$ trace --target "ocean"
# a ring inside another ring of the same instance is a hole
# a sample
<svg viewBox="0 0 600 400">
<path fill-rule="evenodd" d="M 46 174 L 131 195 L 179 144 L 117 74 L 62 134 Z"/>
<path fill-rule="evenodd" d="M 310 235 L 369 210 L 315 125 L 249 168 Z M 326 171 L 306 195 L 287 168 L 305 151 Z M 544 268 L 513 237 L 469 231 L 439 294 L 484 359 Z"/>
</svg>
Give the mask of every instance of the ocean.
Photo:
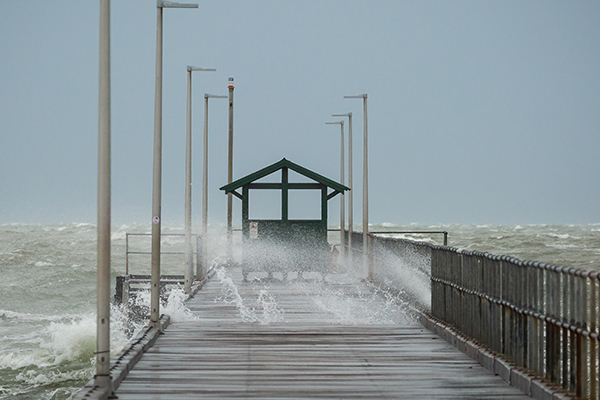
<svg viewBox="0 0 600 400">
<path fill-rule="evenodd" d="M 0 399 L 68 399 L 92 378 L 94 369 L 96 293 L 96 225 L 83 223 L 63 225 L 34 225 L 12 224 L 0 225 L 0 389 Z M 448 231 L 450 246 L 513 256 L 523 260 L 535 260 L 588 270 L 600 270 L 600 224 L 580 225 L 524 225 L 508 226 L 486 225 L 400 225 L 385 223 L 370 226 L 370 231 Z M 112 284 L 114 292 L 115 276 L 125 274 L 125 257 L 126 233 L 147 233 L 151 227 L 139 225 L 125 225 L 112 229 Z M 111 329 L 112 351 L 117 352 L 126 344 L 132 332 L 141 329 L 143 324 L 126 320 L 125 314 L 116 306 L 111 311 Z M 162 257 L 162 273 L 183 274 L 183 255 L 171 254 Z M 149 274 L 149 255 L 131 255 L 129 262 L 130 273 Z M 171 296 L 171 302 L 165 306 L 175 320 L 188 317 L 182 296 Z M 183 250 L 183 239 L 179 236 L 168 236 L 163 241 L 163 251 L 176 253 Z M 396 234 L 396 236 L 442 244 L 443 236 L 439 234 Z M 143 236 L 129 237 L 130 250 L 145 251 L 149 249 L 149 238 Z M 211 259 L 218 261 L 223 255 L 225 239 L 222 235 L 211 246 Z M 163 227 L 163 233 L 183 233 L 182 227 Z M 334 242 L 338 233 L 332 232 L 330 236 Z"/>
</svg>

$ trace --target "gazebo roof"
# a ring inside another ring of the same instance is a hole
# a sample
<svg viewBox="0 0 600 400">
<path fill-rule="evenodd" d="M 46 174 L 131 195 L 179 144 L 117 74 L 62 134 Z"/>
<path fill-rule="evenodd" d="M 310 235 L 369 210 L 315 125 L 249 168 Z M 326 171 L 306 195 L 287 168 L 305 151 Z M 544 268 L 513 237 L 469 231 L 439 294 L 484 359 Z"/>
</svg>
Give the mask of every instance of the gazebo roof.
<svg viewBox="0 0 600 400">
<path fill-rule="evenodd" d="M 249 184 L 284 168 L 290 169 L 306 177 L 331 188 L 337 192 L 343 192 L 351 189 L 326 177 L 310 170 L 290 161 L 285 158 L 262 169 L 236 180 L 233 182 L 220 188 L 220 190 L 224 190 L 227 193 L 233 192 L 237 189 L 245 185 Z"/>
</svg>

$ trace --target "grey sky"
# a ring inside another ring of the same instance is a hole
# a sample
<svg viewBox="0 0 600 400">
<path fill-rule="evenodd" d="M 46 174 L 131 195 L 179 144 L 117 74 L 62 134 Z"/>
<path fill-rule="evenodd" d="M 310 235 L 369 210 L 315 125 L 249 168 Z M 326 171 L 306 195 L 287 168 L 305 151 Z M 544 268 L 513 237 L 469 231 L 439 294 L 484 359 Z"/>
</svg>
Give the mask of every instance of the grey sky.
<svg viewBox="0 0 600 400">
<path fill-rule="evenodd" d="M 370 222 L 415 223 L 600 223 L 600 156 L 600 1 L 288 1 L 201 1 L 199 10 L 164 10 L 163 220 L 166 225 L 183 222 L 186 91 L 186 65 L 216 67 L 218 72 L 194 72 L 194 224 L 200 220 L 203 93 L 226 94 L 227 77 L 235 77 L 235 179 L 285 157 L 331 178 L 339 179 L 339 126 L 324 125 L 332 113 L 354 112 L 355 221 L 361 222 L 362 101 L 342 99 L 345 94 L 369 93 Z M 0 4 L 0 222 L 96 222 L 96 204 L 98 60 L 98 1 L 1 0 Z M 140 222 L 150 224 L 156 20 L 156 1 L 112 1 L 112 85 L 113 223 Z M 225 221 L 225 196 L 217 189 L 226 182 L 227 101 L 215 99 L 210 102 L 210 222 Z M 339 201 L 330 201 L 330 223 L 338 223 Z"/>
</svg>

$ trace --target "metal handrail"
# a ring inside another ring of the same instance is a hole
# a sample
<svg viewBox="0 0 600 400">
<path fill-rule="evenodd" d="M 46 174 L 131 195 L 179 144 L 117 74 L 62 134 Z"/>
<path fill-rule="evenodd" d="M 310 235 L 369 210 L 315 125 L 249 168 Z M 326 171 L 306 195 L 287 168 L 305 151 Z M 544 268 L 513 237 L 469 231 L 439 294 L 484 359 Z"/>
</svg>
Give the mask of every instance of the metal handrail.
<svg viewBox="0 0 600 400">
<path fill-rule="evenodd" d="M 448 245 L 448 231 L 372 231 L 368 234 L 443 234 L 444 236 L 444 243 L 443 241 L 444 247 Z M 341 230 L 341 228 L 328 228 L 327 231 L 330 232 L 337 232 Z"/>
<path fill-rule="evenodd" d="M 446 231 L 374 231 L 368 233 L 375 234 L 443 234 L 444 236 L 444 241 L 443 245 L 446 246 L 448 245 L 448 232 Z"/>
<path fill-rule="evenodd" d="M 508 256 L 501 256 L 401 238 L 393 238 L 371 235 L 369 244 L 370 278 L 374 281 L 380 280 L 383 265 L 377 254 L 380 249 L 408 249 L 412 256 L 415 251 L 425 257 L 431 269 L 431 312 L 434 317 L 451 326 L 473 340 L 499 354 L 518 366 L 537 373 L 539 377 L 559 386 L 580 398 L 600 399 L 600 272 L 553 265 L 535 261 L 524 261 Z M 394 251 L 400 258 L 403 252 Z"/>
<path fill-rule="evenodd" d="M 129 251 L 129 236 L 151 236 L 151 233 L 126 233 L 126 261 L 125 274 L 129 276 L 129 255 L 151 255 L 151 251 Z M 184 237 L 186 234 L 168 233 L 161 233 L 161 237 L 173 236 L 178 237 Z M 185 251 L 175 252 L 165 252 L 161 251 L 161 255 L 178 255 L 185 254 Z M 200 235 L 192 234 L 191 236 L 196 238 L 196 243 L 200 239 Z M 197 255 L 198 251 L 193 249 L 192 253 Z"/>
</svg>

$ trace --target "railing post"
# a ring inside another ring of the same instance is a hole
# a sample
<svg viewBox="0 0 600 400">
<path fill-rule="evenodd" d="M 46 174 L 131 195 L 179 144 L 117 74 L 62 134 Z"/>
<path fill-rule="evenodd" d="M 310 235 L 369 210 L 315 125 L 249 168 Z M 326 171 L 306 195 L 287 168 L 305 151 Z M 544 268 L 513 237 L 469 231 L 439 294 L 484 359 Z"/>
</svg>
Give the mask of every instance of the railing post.
<svg viewBox="0 0 600 400">
<path fill-rule="evenodd" d="M 129 233 L 126 233 L 126 263 L 125 274 L 128 275 L 129 275 Z"/>
<path fill-rule="evenodd" d="M 368 241 L 365 243 L 367 244 L 366 248 L 363 248 L 363 252 L 366 252 L 367 256 L 366 257 L 363 253 L 363 260 L 367 260 L 368 270 L 368 280 L 372 282 L 373 282 L 373 250 L 372 252 L 373 246 L 373 239 L 372 235 L 368 235 Z"/>
<path fill-rule="evenodd" d="M 575 275 L 576 283 L 577 310 L 576 321 L 577 330 L 576 333 L 576 357 L 577 361 L 576 366 L 577 369 L 575 382 L 576 386 L 576 395 L 583 398 L 587 397 L 588 391 L 587 379 L 588 375 L 587 371 L 588 363 L 588 351 L 587 338 L 581 332 L 582 329 L 588 330 L 588 324 L 586 323 L 588 294 L 587 291 L 587 274 L 581 271 L 577 271 Z"/>
<path fill-rule="evenodd" d="M 590 357 L 590 371 L 589 375 L 590 387 L 590 399 L 596 399 L 600 398 L 600 383 L 598 382 L 600 377 L 598 373 L 599 349 L 597 336 L 598 334 L 598 319 L 600 306 L 599 302 L 600 298 L 599 294 L 600 274 L 596 272 L 592 272 L 590 275 L 590 302 L 589 319 L 590 323 L 588 328 L 592 334 L 596 334 L 596 338 L 592 337 L 590 339 L 590 347 L 589 351 Z"/>
</svg>

